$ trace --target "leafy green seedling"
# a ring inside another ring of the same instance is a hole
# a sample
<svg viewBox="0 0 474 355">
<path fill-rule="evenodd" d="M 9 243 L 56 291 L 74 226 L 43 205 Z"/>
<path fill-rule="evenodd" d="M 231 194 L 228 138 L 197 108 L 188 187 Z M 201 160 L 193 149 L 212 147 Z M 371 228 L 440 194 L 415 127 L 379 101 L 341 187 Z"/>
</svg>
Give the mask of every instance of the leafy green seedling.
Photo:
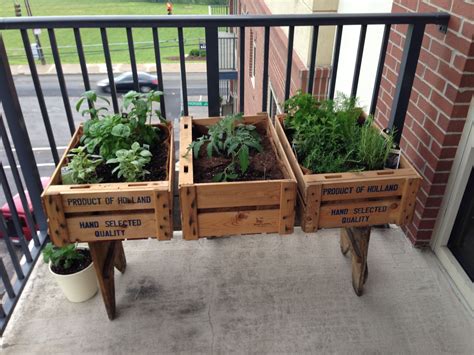
<svg viewBox="0 0 474 355">
<path fill-rule="evenodd" d="M 83 94 L 77 102 L 76 105 L 76 111 L 79 112 L 81 107 L 83 103 L 87 100 L 88 104 L 89 104 L 89 108 L 81 111 L 81 115 L 84 116 L 89 113 L 90 119 L 94 120 L 99 119 L 99 115 L 101 111 L 105 111 L 109 110 L 105 107 L 95 107 L 96 102 L 99 100 L 103 101 L 110 105 L 110 101 L 105 97 L 98 95 L 95 91 L 91 90 L 83 93 Z"/>
<path fill-rule="evenodd" d="M 72 244 L 62 247 L 58 247 L 54 246 L 50 241 L 44 248 L 42 253 L 44 262 L 47 263 L 51 262 L 52 265 L 63 269 L 69 269 L 73 265 L 75 261 L 82 260 L 84 259 L 84 255 L 77 251 L 77 244 Z"/>
<path fill-rule="evenodd" d="M 249 125 L 238 123 L 242 121 L 242 114 L 230 115 L 218 121 L 216 124 L 209 127 L 208 134 L 203 136 L 192 142 L 188 148 L 187 154 L 192 150 L 196 159 L 201 149 L 206 142 L 207 144 L 206 150 L 208 157 L 211 157 L 214 153 L 232 158 L 231 163 L 225 168 L 223 172 L 218 174 L 214 177 L 214 181 L 221 181 L 234 180 L 240 176 L 243 176 L 247 171 L 250 164 L 250 151 L 253 149 L 262 152 L 261 140 L 254 125 Z"/>
<path fill-rule="evenodd" d="M 94 155 L 87 153 L 86 148 L 87 147 L 81 146 L 70 150 L 68 156 L 70 159 L 68 165 L 63 170 L 61 175 L 63 184 L 77 184 L 98 183 L 102 179 L 98 177 L 96 173 L 96 169 L 103 161 L 101 156 Z"/>
<path fill-rule="evenodd" d="M 147 145 L 140 146 L 139 142 L 134 142 L 129 150 L 125 149 L 121 149 L 115 152 L 115 158 L 107 160 L 107 164 L 119 164 L 113 169 L 113 173 L 117 173 L 118 178 L 123 178 L 128 182 L 134 182 L 144 180 L 145 175 L 149 174 L 149 171 L 145 170 L 145 166 L 151 161 L 152 154 Z"/>
</svg>

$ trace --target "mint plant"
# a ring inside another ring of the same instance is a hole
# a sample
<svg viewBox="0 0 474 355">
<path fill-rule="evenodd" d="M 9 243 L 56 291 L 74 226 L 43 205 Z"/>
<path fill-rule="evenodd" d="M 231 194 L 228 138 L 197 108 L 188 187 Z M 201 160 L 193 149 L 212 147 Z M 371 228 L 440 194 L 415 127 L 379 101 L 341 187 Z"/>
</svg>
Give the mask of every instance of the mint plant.
<svg viewBox="0 0 474 355">
<path fill-rule="evenodd" d="M 78 184 L 97 183 L 102 180 L 96 175 L 96 170 L 99 165 L 103 163 L 102 157 L 100 156 L 89 154 L 84 146 L 80 146 L 71 150 L 69 155 L 68 153 L 69 163 L 62 170 L 62 175 L 61 175 L 63 184 Z"/>
<path fill-rule="evenodd" d="M 51 262 L 52 265 L 63 269 L 69 269 L 76 261 L 84 260 L 84 255 L 77 251 L 77 244 L 72 244 L 62 247 L 58 247 L 54 246 L 50 241 L 44 248 L 42 253 L 44 262 L 47 263 Z"/>
<path fill-rule="evenodd" d="M 145 170 L 145 166 L 151 161 L 152 154 L 148 149 L 150 148 L 146 145 L 140 146 L 139 142 L 135 142 L 131 145 L 131 149 L 121 149 L 115 152 L 115 158 L 107 159 L 107 164 L 119 164 L 113 169 L 112 173 L 117 173 L 118 178 L 123 178 L 128 182 L 140 181 L 144 179 L 145 175 L 149 174 L 149 171 Z"/>
<path fill-rule="evenodd" d="M 190 144 L 187 153 L 192 150 L 196 159 L 202 147 L 207 143 L 206 151 L 209 158 L 214 154 L 231 157 L 231 162 L 223 171 L 214 177 L 214 181 L 221 181 L 234 180 L 246 173 L 250 164 L 250 153 L 251 149 L 262 152 L 261 140 L 254 125 L 242 124 L 242 114 L 226 116 L 215 124 L 209 127 L 208 134 L 202 136 Z"/>
</svg>

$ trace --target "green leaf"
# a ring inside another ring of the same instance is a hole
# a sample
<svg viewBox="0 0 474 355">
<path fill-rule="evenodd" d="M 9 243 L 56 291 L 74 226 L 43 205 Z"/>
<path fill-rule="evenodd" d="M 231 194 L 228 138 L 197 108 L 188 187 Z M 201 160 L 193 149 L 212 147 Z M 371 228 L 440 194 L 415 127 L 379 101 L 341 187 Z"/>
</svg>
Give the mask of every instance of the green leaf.
<svg viewBox="0 0 474 355">
<path fill-rule="evenodd" d="M 124 124 L 117 124 L 117 125 L 113 127 L 111 133 L 113 136 L 120 137 L 125 137 L 123 138 L 129 137 L 131 132 L 130 127 Z"/>
<path fill-rule="evenodd" d="M 246 172 L 248 168 L 250 163 L 249 158 L 249 149 L 247 145 L 243 145 L 239 151 L 238 155 L 239 157 L 239 162 L 242 173 L 244 173 Z"/>
</svg>

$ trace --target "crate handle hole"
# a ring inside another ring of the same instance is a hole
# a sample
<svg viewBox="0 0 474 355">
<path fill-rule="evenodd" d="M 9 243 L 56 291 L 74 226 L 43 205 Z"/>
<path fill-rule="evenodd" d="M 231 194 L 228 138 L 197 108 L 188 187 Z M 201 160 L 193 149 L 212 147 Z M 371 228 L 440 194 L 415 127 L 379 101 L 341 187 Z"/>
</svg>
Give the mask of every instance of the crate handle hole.
<svg viewBox="0 0 474 355">
<path fill-rule="evenodd" d="M 89 185 L 82 185 L 80 186 L 71 186 L 70 189 L 84 189 L 92 187 Z"/>
<path fill-rule="evenodd" d="M 183 168 L 184 172 L 184 173 L 188 173 L 189 171 L 189 167 L 186 165 L 185 164 Z"/>
<path fill-rule="evenodd" d="M 141 186 L 146 186 L 149 184 L 145 183 L 131 183 L 127 185 L 128 187 Z"/>
<path fill-rule="evenodd" d="M 184 124 L 184 129 L 188 129 L 188 124 Z"/>
<path fill-rule="evenodd" d="M 377 175 L 390 175 L 394 174 L 394 171 L 388 170 L 386 171 L 379 171 L 378 170 Z"/>
<path fill-rule="evenodd" d="M 327 179 L 341 178 L 343 176 L 341 175 L 337 174 L 339 175 L 325 175 L 324 177 Z"/>
</svg>

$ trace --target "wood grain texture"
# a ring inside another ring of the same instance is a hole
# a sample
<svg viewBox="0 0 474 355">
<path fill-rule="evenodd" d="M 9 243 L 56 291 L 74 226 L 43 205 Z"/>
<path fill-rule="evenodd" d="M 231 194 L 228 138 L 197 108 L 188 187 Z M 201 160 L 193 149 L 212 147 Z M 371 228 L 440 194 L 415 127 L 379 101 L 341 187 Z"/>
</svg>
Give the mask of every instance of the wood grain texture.
<svg viewBox="0 0 474 355">
<path fill-rule="evenodd" d="M 294 228 L 295 216 L 296 192 L 296 182 L 289 181 L 290 182 L 281 183 L 280 202 L 279 230 L 279 234 L 289 234 L 293 233 Z"/>
<path fill-rule="evenodd" d="M 63 246 L 69 244 L 69 232 L 63 208 L 62 201 L 60 194 L 50 194 L 43 198 L 43 204 L 48 218 L 49 234 L 52 242 L 57 246 Z"/>
<path fill-rule="evenodd" d="M 192 185 L 191 186 L 185 185 L 179 187 L 179 192 L 181 211 L 181 219 L 182 227 L 183 239 L 188 240 L 197 240 L 199 236 L 199 228 L 197 212 L 197 208 L 196 187 Z"/>
</svg>

